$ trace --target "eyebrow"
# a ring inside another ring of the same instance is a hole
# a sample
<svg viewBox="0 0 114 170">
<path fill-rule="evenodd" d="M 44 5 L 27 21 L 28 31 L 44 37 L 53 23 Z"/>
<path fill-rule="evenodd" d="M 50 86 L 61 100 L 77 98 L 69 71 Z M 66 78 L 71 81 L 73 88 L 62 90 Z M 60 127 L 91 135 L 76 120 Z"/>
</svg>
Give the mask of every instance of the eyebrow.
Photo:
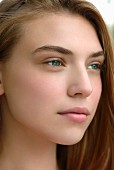
<svg viewBox="0 0 114 170">
<path fill-rule="evenodd" d="M 73 52 L 65 48 L 59 46 L 45 45 L 47 46 L 43 46 L 36 49 L 33 53 L 34 54 L 38 52 L 48 51 L 51 52 L 56 52 L 66 55 L 73 55 Z"/>
<path fill-rule="evenodd" d="M 58 46 L 48 45 L 44 45 L 46 46 L 42 46 L 38 48 L 34 51 L 33 52 L 32 54 L 34 54 L 38 52 L 48 51 L 51 52 L 56 52 L 66 55 L 74 55 L 74 54 L 71 50 Z M 104 58 L 104 54 L 103 50 L 95 52 L 94 52 L 89 55 L 89 57 L 96 57 L 103 56 Z"/>
<path fill-rule="evenodd" d="M 102 49 L 101 51 L 95 52 L 90 55 L 90 57 L 96 57 L 103 56 L 104 58 L 104 53 Z"/>
</svg>

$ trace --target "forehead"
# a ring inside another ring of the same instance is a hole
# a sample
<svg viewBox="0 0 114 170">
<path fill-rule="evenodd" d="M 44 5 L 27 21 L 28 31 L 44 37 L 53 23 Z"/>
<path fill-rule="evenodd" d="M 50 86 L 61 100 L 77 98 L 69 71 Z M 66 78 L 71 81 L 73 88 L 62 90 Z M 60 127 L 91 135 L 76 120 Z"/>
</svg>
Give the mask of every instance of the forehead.
<svg viewBox="0 0 114 170">
<path fill-rule="evenodd" d="M 76 30 L 78 30 L 79 26 L 84 26 L 85 28 L 85 26 L 89 28 L 94 29 L 92 25 L 87 19 L 80 15 L 76 14 L 71 14 L 67 12 L 62 12 L 64 13 L 47 13 L 47 16 L 46 14 L 37 16 L 32 19 L 31 19 L 24 24 L 23 27 L 27 31 L 31 30 L 35 30 L 35 27 L 32 26 L 36 26 L 39 32 L 41 27 L 42 27 L 42 30 L 41 31 L 45 30 L 49 30 L 49 28 L 56 30 L 59 28 L 61 29 L 64 28 L 66 30 L 71 29 L 71 27 L 75 29 Z M 83 27 L 82 30 L 84 29 Z M 66 26 L 68 27 L 65 27 Z"/>
<path fill-rule="evenodd" d="M 58 13 L 56 14 L 49 14 L 42 16 L 39 17 L 29 21 L 25 22 L 22 28 L 23 34 L 23 35 L 21 38 L 21 43 L 24 42 L 26 43 L 22 45 L 28 45 L 37 46 L 33 48 L 37 48 L 38 45 L 43 46 L 41 45 L 48 44 L 57 45 L 65 47 L 69 49 L 73 48 L 74 49 L 80 47 L 80 45 L 86 47 L 89 43 L 90 48 L 96 48 L 95 51 L 98 48 L 101 48 L 97 35 L 95 30 L 90 22 L 81 16 L 77 15 L 73 15 L 68 13 Z"/>
</svg>

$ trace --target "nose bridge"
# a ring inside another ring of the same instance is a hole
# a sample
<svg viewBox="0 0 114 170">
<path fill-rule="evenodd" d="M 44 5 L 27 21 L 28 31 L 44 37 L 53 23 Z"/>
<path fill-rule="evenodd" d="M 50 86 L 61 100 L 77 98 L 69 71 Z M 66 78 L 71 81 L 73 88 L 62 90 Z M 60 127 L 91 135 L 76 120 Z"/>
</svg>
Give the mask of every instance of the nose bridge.
<svg viewBox="0 0 114 170">
<path fill-rule="evenodd" d="M 90 95 L 92 91 L 92 87 L 91 80 L 88 74 L 87 70 L 85 66 L 79 67 L 80 66 L 76 67 L 75 68 L 74 70 L 73 68 L 69 76 L 70 84 L 68 89 L 68 93 L 71 97 L 72 96 L 79 94 L 84 96 L 88 96 Z"/>
</svg>

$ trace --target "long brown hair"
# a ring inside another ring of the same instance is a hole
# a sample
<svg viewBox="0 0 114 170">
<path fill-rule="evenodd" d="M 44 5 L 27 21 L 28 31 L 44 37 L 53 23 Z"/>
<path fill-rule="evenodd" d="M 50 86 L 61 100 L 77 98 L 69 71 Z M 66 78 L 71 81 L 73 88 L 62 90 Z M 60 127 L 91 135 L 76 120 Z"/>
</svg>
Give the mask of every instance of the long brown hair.
<svg viewBox="0 0 114 170">
<path fill-rule="evenodd" d="M 82 140 L 77 144 L 70 146 L 61 145 L 57 145 L 57 158 L 58 164 L 60 169 L 65 170 L 114 170 L 114 64 L 113 51 L 108 31 L 106 25 L 99 12 L 92 4 L 84 0 L 3 0 L 0 4 L 0 62 L 6 62 L 10 54 L 12 49 L 18 41 L 18 39 L 23 35 L 21 30 L 22 26 L 28 19 L 32 19 L 41 15 L 51 13 L 68 12 L 74 15 L 80 15 L 87 19 L 93 26 L 97 33 L 100 42 L 104 52 L 105 58 L 105 62 L 103 70 L 101 74 L 102 84 L 103 86 L 101 98 L 94 118 L 92 122 L 88 128 Z"/>
</svg>

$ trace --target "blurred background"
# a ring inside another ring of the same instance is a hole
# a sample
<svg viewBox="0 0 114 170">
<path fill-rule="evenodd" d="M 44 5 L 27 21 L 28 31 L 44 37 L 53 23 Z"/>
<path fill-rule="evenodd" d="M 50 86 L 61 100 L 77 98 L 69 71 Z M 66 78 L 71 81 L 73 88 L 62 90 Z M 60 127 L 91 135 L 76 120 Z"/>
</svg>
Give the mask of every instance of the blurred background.
<svg viewBox="0 0 114 170">
<path fill-rule="evenodd" d="M 114 41 L 114 0 L 87 0 L 89 1 L 95 5 L 98 9 L 103 17 L 109 29 L 111 36 L 113 39 Z"/>
<path fill-rule="evenodd" d="M 95 5 L 98 9 L 103 17 L 109 29 L 111 36 L 113 39 L 114 41 L 114 0 L 87 0 L 89 1 Z M 1 3 L 2 0 L 0 0 Z"/>
</svg>

